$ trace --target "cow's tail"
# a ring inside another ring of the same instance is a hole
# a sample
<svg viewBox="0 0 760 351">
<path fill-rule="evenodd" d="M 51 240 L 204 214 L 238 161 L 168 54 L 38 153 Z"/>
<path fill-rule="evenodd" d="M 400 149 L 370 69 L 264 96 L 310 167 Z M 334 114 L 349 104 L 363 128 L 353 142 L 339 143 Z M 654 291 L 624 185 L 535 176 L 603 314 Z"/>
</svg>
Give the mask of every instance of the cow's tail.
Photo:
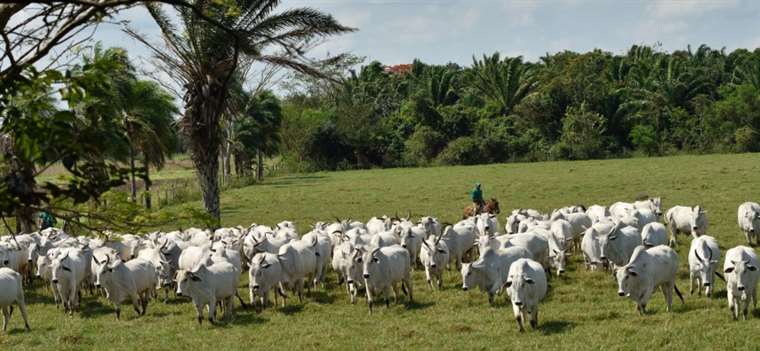
<svg viewBox="0 0 760 351">
<path fill-rule="evenodd" d="M 673 286 L 676 293 L 680 299 L 683 305 L 684 303 L 685 305 L 685 301 L 682 294 L 677 287 L 677 286 L 674 282 Z"/>
</svg>

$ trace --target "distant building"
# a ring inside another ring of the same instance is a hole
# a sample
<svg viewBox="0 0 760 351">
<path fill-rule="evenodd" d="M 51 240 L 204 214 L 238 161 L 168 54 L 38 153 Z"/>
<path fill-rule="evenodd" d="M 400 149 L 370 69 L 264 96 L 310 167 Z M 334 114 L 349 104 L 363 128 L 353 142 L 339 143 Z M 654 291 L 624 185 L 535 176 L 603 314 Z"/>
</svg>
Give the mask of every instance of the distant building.
<svg viewBox="0 0 760 351">
<path fill-rule="evenodd" d="M 397 65 L 386 66 L 384 69 L 385 73 L 403 75 L 410 73 L 412 69 L 412 64 L 399 64 Z"/>
</svg>

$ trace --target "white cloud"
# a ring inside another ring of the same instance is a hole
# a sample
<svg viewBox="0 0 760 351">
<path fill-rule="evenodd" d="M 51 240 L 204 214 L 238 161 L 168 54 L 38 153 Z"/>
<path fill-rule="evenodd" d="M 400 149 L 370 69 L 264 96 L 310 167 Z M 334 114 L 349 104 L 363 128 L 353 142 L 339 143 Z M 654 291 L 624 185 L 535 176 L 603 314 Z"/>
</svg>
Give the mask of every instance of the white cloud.
<svg viewBox="0 0 760 351">
<path fill-rule="evenodd" d="M 649 3 L 646 7 L 647 14 L 663 19 L 697 17 L 704 15 L 711 12 L 721 10 L 733 8 L 737 6 L 739 2 L 738 0 L 656 0 Z"/>
<path fill-rule="evenodd" d="M 512 26 L 526 26 L 534 24 L 536 21 L 535 15 L 540 4 L 538 0 L 504 0 L 504 7 L 506 14 L 506 18 Z"/>
</svg>

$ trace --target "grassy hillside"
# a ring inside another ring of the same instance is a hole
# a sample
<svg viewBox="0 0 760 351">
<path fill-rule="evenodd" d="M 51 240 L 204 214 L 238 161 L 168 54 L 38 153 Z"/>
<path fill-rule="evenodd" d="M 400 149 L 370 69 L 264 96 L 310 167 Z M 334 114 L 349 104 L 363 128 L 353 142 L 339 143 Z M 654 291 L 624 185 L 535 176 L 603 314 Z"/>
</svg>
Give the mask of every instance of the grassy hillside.
<svg viewBox="0 0 760 351">
<path fill-rule="evenodd" d="M 448 273 L 444 291 L 431 292 L 424 283 L 423 272 L 415 272 L 415 303 L 378 308 L 370 317 L 363 301 L 351 306 L 343 289 L 334 285 L 334 274 L 326 291 L 313 292 L 303 305 L 292 299 L 286 308 L 267 309 L 261 314 L 240 310 L 234 322 L 220 326 L 196 325 L 193 307 L 184 300 L 151 304 L 145 317 L 138 318 L 126 307 L 119 323 L 104 300 L 86 296 L 82 314 L 71 318 L 56 310 L 44 288 L 27 292 L 33 332 L 24 334 L 19 316 L 14 315 L 9 335 L 0 335 L 0 345 L 15 350 L 31 348 L 80 349 L 84 348 L 199 349 L 203 348 L 226 349 L 254 348 L 277 349 L 505 349 L 547 347 L 554 349 L 710 349 L 719 345 L 727 349 L 743 348 L 754 349 L 760 342 L 760 313 L 755 313 L 750 321 L 731 322 L 722 281 L 717 283 L 718 299 L 689 296 L 686 262 L 688 239 L 682 235 L 678 249 L 681 266 L 678 285 L 685 294 L 686 304 L 675 303 L 675 312 L 666 314 L 663 296 L 656 292 L 648 307 L 650 315 L 639 316 L 630 300 L 617 297 L 615 281 L 607 274 L 586 272 L 575 255 L 567 275 L 551 281 L 549 297 L 540 305 L 539 330 L 519 334 L 509 305 L 499 296 L 496 307 L 488 306 L 486 296 L 476 291 L 462 292 L 459 272 Z M 745 154 L 595 161 L 540 163 L 438 168 L 374 170 L 296 175 L 271 179 L 264 184 L 228 191 L 222 195 L 223 225 L 270 223 L 285 219 L 295 220 L 303 231 L 316 220 L 329 220 L 336 215 L 364 220 L 373 215 L 412 212 L 415 216 L 431 214 L 450 222 L 458 219 L 467 200 L 467 192 L 475 181 L 483 182 L 486 197 L 496 196 L 502 204 L 501 226 L 509 209 L 516 207 L 531 207 L 545 210 L 570 204 L 605 204 L 646 194 L 663 196 L 663 206 L 701 204 L 709 211 L 710 234 L 718 238 L 723 251 L 744 241 L 736 223 L 736 206 L 749 199 L 760 200 L 760 154 Z M 246 278 L 240 285 L 247 297 Z"/>
</svg>

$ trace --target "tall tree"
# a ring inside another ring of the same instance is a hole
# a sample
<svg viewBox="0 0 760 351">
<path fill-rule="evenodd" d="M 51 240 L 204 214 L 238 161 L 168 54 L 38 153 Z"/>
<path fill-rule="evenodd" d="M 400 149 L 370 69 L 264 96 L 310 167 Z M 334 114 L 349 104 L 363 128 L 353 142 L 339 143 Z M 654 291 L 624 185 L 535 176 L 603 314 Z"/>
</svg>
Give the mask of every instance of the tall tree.
<svg viewBox="0 0 760 351">
<path fill-rule="evenodd" d="M 484 55 L 482 60 L 473 59 L 473 65 L 472 70 L 474 74 L 473 84 L 476 90 L 498 105 L 501 114 L 506 115 L 511 114 L 513 108 L 523 100 L 537 85 L 537 81 L 532 75 L 528 66 L 523 63 L 521 57 L 509 58 L 502 60 L 498 52 L 490 56 Z"/>
<path fill-rule="evenodd" d="M 353 29 L 341 25 L 331 16 L 312 9 L 300 8 L 275 12 L 281 1 L 275 0 L 232 0 L 221 3 L 198 0 L 192 3 L 224 26 L 223 28 L 209 24 L 188 8 L 176 8 L 180 20 L 176 24 L 161 6 L 147 4 L 148 10 L 161 29 L 166 48 L 156 47 L 134 32 L 129 32 L 151 48 L 158 62 L 158 66 L 176 80 L 184 89 L 185 113 L 180 123 L 188 141 L 192 159 L 199 179 L 204 207 L 209 214 L 218 220 L 220 216 L 219 195 L 219 157 L 222 139 L 220 120 L 227 106 L 230 85 L 241 56 L 256 61 L 287 67 L 305 73 L 317 75 L 321 73 L 304 60 L 302 48 L 312 40 L 351 31 Z"/>
</svg>

